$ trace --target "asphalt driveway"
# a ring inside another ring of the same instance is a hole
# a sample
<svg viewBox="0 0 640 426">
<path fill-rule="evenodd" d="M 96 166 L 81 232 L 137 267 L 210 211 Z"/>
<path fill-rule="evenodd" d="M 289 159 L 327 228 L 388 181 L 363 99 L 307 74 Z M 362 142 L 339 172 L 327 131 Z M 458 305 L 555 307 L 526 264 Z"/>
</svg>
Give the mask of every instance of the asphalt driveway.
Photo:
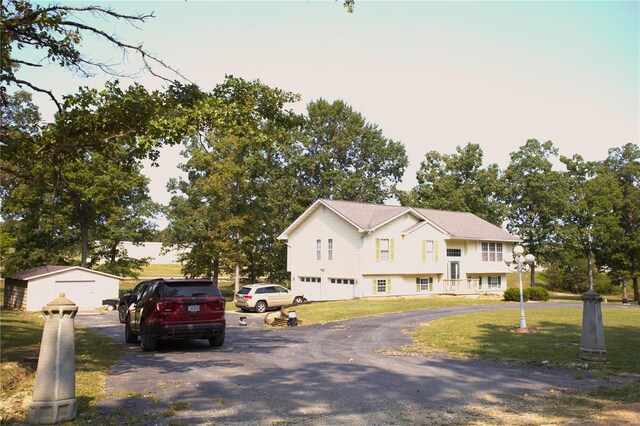
<svg viewBox="0 0 640 426">
<path fill-rule="evenodd" d="M 274 329 L 262 325 L 262 315 L 249 315 L 249 326 L 238 326 L 238 313 L 228 313 L 226 340 L 223 348 L 211 348 L 206 340 L 173 343 L 155 352 L 143 353 L 137 345 L 128 345 L 125 353 L 113 367 L 107 382 L 107 398 L 98 405 L 103 418 L 118 422 L 135 420 L 135 424 L 346 424 L 353 425 L 422 423 L 425 419 L 420 413 L 436 410 L 450 410 L 461 405 L 503 398 L 508 395 L 528 394 L 563 388 L 587 389 L 598 385 L 597 379 L 586 377 L 575 378 L 573 372 L 534 367 L 507 367 L 490 362 L 390 355 L 393 349 L 411 342 L 411 334 L 418 324 L 450 315 L 499 309 L 515 309 L 514 305 L 496 304 L 432 309 L 362 318 L 331 324 Z M 75 318 L 78 322 L 124 343 L 124 326 L 118 323 L 116 312 L 104 313 L 81 313 Z M 536 307 L 554 307 L 581 306 L 575 304 L 540 304 Z"/>
</svg>

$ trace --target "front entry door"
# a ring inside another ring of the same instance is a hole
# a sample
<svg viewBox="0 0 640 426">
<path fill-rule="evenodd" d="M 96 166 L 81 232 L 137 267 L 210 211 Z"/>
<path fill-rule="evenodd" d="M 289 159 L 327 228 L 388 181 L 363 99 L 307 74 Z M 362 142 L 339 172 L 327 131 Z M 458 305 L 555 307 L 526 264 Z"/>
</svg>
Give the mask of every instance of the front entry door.
<svg viewBox="0 0 640 426">
<path fill-rule="evenodd" d="M 459 280 L 460 278 L 460 262 L 449 262 L 448 274 L 448 278 L 451 280 Z"/>
</svg>

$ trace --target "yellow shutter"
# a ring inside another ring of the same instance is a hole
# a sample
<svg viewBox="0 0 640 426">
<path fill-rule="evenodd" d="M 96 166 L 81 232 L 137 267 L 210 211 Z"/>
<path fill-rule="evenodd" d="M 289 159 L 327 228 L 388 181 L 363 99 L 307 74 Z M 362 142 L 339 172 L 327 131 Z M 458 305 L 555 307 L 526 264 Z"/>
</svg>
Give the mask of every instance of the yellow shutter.
<svg viewBox="0 0 640 426">
<path fill-rule="evenodd" d="M 376 262 L 379 262 L 380 260 L 380 240 L 381 239 L 377 238 L 375 240 L 375 258 Z"/>
<path fill-rule="evenodd" d="M 438 240 L 435 240 L 434 243 L 434 261 L 437 262 L 438 262 L 438 257 L 439 253 L 438 248 Z"/>
<path fill-rule="evenodd" d="M 372 279 L 372 293 L 377 293 L 377 281 L 374 277 L 374 279 Z"/>
<path fill-rule="evenodd" d="M 423 263 L 426 262 L 426 241 L 424 240 L 422 240 L 422 261 Z"/>
<path fill-rule="evenodd" d="M 392 263 L 394 260 L 394 239 L 390 239 L 389 242 L 389 248 L 390 252 L 389 257 L 389 259 Z"/>
<path fill-rule="evenodd" d="M 391 293 L 391 281 L 390 279 L 386 279 L 386 291 L 387 293 Z"/>
</svg>

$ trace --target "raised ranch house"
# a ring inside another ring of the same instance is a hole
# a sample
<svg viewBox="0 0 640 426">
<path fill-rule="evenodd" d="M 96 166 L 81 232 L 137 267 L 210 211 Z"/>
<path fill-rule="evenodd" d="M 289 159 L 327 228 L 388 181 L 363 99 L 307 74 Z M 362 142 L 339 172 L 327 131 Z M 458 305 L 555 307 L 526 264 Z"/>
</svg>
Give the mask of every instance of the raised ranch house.
<svg viewBox="0 0 640 426">
<path fill-rule="evenodd" d="M 95 308 L 102 305 L 102 299 L 117 298 L 120 278 L 116 276 L 78 266 L 67 266 L 47 265 L 19 272 L 7 277 L 5 281 L 4 302 L 5 307 L 30 311 L 39 311 L 44 306 L 58 297 L 61 292 L 78 306 Z"/>
<path fill-rule="evenodd" d="M 320 199 L 315 202 L 277 238 L 287 242 L 287 268 L 291 275 L 291 286 L 294 292 L 302 292 L 308 300 L 334 300 L 381 296 L 444 294 L 462 295 L 488 293 L 501 294 L 506 288 L 507 267 L 503 261 L 503 254 L 511 251 L 514 244 L 520 241 L 517 237 L 470 213 Z"/>
</svg>

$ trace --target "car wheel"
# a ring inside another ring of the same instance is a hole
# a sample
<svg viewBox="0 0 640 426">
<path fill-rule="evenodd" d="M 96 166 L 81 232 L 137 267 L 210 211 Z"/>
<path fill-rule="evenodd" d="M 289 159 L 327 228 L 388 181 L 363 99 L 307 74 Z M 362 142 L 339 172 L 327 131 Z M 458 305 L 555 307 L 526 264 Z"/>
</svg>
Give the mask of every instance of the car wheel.
<svg viewBox="0 0 640 426">
<path fill-rule="evenodd" d="M 133 343 L 137 343 L 138 339 L 137 335 L 131 331 L 129 324 L 128 318 L 126 318 L 125 327 L 125 342 L 130 344 Z"/>
<path fill-rule="evenodd" d="M 256 313 L 264 313 L 267 309 L 267 303 L 264 301 L 257 301 L 254 308 Z"/>
<path fill-rule="evenodd" d="M 113 311 L 115 309 L 113 305 L 107 305 L 106 309 L 108 310 L 106 311 Z"/>
<path fill-rule="evenodd" d="M 151 336 L 147 328 L 144 323 L 144 320 L 141 320 L 140 327 L 140 341 L 142 350 L 146 352 L 155 350 L 157 345 L 157 341 L 155 337 Z"/>
<path fill-rule="evenodd" d="M 208 339 L 211 346 L 214 347 L 219 347 L 223 345 L 225 338 L 225 333 L 224 329 L 221 333 L 215 336 Z"/>
<path fill-rule="evenodd" d="M 304 298 L 302 296 L 298 296 L 294 298 L 293 303 L 300 304 L 298 303 L 302 303 L 304 302 Z"/>
<path fill-rule="evenodd" d="M 125 323 L 126 318 L 127 308 L 125 305 L 120 305 L 118 309 L 119 315 L 119 319 L 120 323 Z"/>
</svg>

